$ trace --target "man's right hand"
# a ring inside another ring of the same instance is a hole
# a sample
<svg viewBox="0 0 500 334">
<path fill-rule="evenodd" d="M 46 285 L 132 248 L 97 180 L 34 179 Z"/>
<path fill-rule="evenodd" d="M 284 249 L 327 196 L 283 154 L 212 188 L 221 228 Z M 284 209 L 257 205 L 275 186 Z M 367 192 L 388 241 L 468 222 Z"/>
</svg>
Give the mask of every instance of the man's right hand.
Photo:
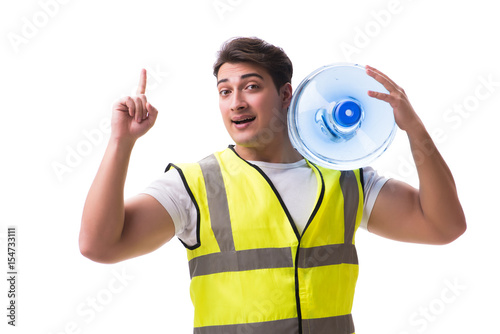
<svg viewBox="0 0 500 334">
<path fill-rule="evenodd" d="M 157 117 L 157 111 L 152 105 L 148 103 L 145 95 L 146 87 L 146 71 L 142 69 L 136 97 L 123 97 L 115 103 L 113 107 L 111 138 L 96 176 L 89 191 L 83 212 L 79 241 L 80 250 L 83 255 L 96 262 L 113 263 L 148 253 L 156 249 L 173 237 L 175 233 L 175 227 L 172 219 L 167 211 L 154 197 L 144 194 L 139 194 L 124 202 L 124 187 L 131 154 L 135 141 L 152 127 Z"/>
<path fill-rule="evenodd" d="M 128 141 L 132 143 L 147 132 L 154 124 L 156 120 L 158 112 L 147 100 L 145 93 L 146 92 L 147 74 L 145 69 L 142 68 L 136 96 L 128 96 L 120 98 L 113 106 L 111 133 L 112 138 Z"/>
</svg>

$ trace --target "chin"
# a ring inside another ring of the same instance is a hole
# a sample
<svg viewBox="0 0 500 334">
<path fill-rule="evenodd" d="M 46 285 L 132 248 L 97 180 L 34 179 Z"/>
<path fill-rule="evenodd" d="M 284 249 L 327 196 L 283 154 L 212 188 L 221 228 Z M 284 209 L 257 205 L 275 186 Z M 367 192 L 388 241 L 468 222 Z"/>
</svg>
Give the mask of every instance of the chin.
<svg viewBox="0 0 500 334">
<path fill-rule="evenodd" d="M 277 135 L 270 130 L 267 131 L 265 130 L 260 132 L 248 131 L 236 133 L 230 133 L 230 136 L 235 144 L 241 147 L 252 148 L 256 148 L 266 146 L 272 142 L 273 142 L 274 138 Z"/>
<path fill-rule="evenodd" d="M 240 134 L 235 134 L 231 135 L 231 137 L 233 141 L 236 145 L 244 147 L 253 146 L 257 141 L 255 137 L 255 136 L 244 134 L 238 133 Z"/>
</svg>

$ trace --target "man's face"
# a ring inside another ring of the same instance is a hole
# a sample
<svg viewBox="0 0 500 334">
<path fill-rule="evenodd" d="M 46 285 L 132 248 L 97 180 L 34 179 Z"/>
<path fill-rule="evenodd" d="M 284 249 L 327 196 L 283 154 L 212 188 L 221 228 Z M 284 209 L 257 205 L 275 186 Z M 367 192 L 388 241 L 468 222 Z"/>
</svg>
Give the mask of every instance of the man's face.
<svg viewBox="0 0 500 334">
<path fill-rule="evenodd" d="M 260 66 L 250 63 L 224 63 L 219 70 L 217 78 L 217 86 L 219 94 L 219 105 L 225 126 L 229 134 L 236 144 L 243 147 L 264 147 L 282 139 L 284 135 L 287 136 L 286 119 L 286 110 L 290 102 L 292 93 L 290 84 L 284 85 L 278 93 L 271 76 Z"/>
</svg>

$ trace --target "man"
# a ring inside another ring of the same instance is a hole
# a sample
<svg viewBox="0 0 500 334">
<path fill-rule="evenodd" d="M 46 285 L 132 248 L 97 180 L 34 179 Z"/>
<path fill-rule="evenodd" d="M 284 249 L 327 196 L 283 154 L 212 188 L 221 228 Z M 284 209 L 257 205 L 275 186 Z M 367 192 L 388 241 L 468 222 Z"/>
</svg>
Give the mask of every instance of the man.
<svg viewBox="0 0 500 334">
<path fill-rule="evenodd" d="M 153 183 L 142 193 L 124 201 L 123 192 L 129 159 L 135 141 L 153 127 L 158 112 L 146 99 L 146 72 L 142 70 L 137 96 L 121 98 L 114 106 L 111 137 L 102 162 L 88 195 L 83 214 L 79 248 L 83 255 L 97 262 L 114 263 L 151 252 L 177 235 L 187 249 L 191 276 L 191 290 L 195 311 L 195 333 L 354 333 L 354 326 L 350 312 L 358 270 L 354 241 L 355 230 L 361 225 L 373 233 L 399 241 L 445 245 L 460 236 L 467 227 L 451 173 L 401 88 L 377 69 L 367 66 L 366 72 L 382 84 L 390 93 L 366 92 L 372 97 L 392 105 L 397 125 L 407 133 L 414 156 L 419 156 L 417 167 L 420 183 L 418 190 L 396 180 L 385 180 L 369 168 L 343 172 L 329 170 L 309 163 L 294 150 L 288 137 L 286 115 L 292 96 L 292 65 L 283 50 L 256 38 L 238 38 L 227 42 L 222 48 L 214 67 L 219 95 L 219 105 L 225 126 L 235 144 L 194 164 L 170 164 L 163 178 Z"/>
</svg>

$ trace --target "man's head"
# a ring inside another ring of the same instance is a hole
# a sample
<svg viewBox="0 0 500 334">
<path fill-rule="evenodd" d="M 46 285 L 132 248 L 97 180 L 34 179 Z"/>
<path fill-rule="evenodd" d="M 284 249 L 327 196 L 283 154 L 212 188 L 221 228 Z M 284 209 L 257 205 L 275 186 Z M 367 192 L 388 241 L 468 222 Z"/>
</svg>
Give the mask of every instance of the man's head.
<svg viewBox="0 0 500 334">
<path fill-rule="evenodd" d="M 284 149 L 288 151 L 291 147 L 289 141 L 286 123 L 287 112 L 292 96 L 292 88 L 290 83 L 292 72 L 292 66 L 290 60 L 282 50 L 256 38 L 236 38 L 223 45 L 217 61 L 214 66 L 214 73 L 217 79 L 217 87 L 219 94 L 219 105 L 224 123 L 229 134 L 236 143 L 236 149 L 239 154 L 254 152 L 267 152 L 267 156 L 282 158 Z M 262 155 L 258 156 L 245 154 L 246 158 L 265 159 Z"/>
<path fill-rule="evenodd" d="M 232 39 L 226 42 L 218 53 L 218 56 L 213 68 L 215 77 L 218 77 L 218 73 L 221 66 L 225 63 L 251 63 L 258 65 L 266 70 L 272 78 L 277 90 L 287 83 L 291 83 L 293 71 L 292 63 L 284 51 L 280 48 L 270 44 L 258 38 L 246 38 L 242 37 Z"/>
</svg>

